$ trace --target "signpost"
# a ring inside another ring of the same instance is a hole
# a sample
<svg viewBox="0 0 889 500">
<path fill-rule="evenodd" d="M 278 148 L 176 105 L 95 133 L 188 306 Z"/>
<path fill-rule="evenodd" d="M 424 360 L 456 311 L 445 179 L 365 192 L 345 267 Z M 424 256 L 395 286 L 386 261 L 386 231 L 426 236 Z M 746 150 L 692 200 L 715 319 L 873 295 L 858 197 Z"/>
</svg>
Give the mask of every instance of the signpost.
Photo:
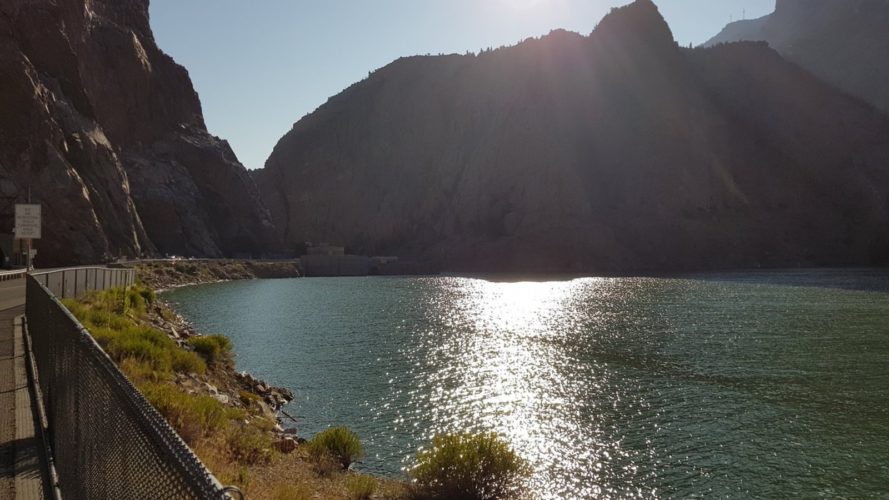
<svg viewBox="0 0 889 500">
<path fill-rule="evenodd" d="M 32 252 L 31 245 L 32 239 L 41 239 L 41 205 L 37 204 L 16 204 L 15 209 L 15 238 L 27 240 L 27 269 L 31 269 L 33 257 L 36 252 Z"/>
</svg>

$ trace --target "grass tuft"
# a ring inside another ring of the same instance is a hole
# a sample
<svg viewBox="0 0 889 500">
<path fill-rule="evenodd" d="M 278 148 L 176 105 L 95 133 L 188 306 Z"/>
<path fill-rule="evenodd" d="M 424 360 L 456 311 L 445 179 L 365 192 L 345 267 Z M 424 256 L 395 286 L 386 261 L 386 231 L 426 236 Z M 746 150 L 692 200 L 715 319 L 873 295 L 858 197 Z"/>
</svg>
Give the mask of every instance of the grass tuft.
<svg viewBox="0 0 889 500">
<path fill-rule="evenodd" d="M 365 475 L 355 475 L 347 478 L 345 484 L 351 500 L 368 500 L 372 498 L 377 486 L 377 482 L 373 477 Z"/>
<path fill-rule="evenodd" d="M 363 455 L 363 449 L 359 437 L 352 431 L 346 427 L 331 427 L 315 435 L 312 440 L 307 443 L 308 450 L 311 456 L 317 459 L 323 459 L 326 454 L 334 459 L 341 465 L 343 469 L 348 469 L 351 464 Z"/>
<path fill-rule="evenodd" d="M 520 498 L 526 491 L 526 483 L 531 471 L 528 465 L 495 433 L 440 435 L 434 438 L 431 448 L 420 452 L 417 456 L 417 464 L 411 473 L 420 491 L 425 497 L 433 499 L 444 499 L 459 498 L 469 500 L 486 500 Z"/>
<path fill-rule="evenodd" d="M 165 417 L 187 443 L 192 444 L 202 437 L 225 431 L 229 422 L 227 409 L 217 400 L 210 396 L 200 396 L 192 395 L 182 392 L 175 386 L 168 384 L 141 383 L 139 389 L 150 403 Z"/>
<path fill-rule="evenodd" d="M 269 433 L 250 425 L 245 425 L 231 425 L 226 435 L 226 442 L 227 448 L 233 459 L 238 462 L 250 465 L 268 463 L 272 456 L 272 441 Z"/>
<path fill-rule="evenodd" d="M 224 366 L 228 366 L 233 364 L 232 342 L 226 337 L 219 335 L 208 335 L 204 336 L 193 337 L 188 339 L 188 344 L 211 365 L 220 364 Z"/>
</svg>

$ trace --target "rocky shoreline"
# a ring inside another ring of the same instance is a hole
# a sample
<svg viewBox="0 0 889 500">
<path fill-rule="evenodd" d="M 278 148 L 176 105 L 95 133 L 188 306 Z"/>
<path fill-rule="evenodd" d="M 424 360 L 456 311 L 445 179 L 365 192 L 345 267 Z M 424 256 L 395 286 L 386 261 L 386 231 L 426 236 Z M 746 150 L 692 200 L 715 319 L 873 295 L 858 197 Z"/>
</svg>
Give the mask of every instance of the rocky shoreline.
<svg viewBox="0 0 889 500">
<path fill-rule="evenodd" d="M 212 398 L 226 410 L 242 416 L 234 425 L 239 430 L 233 435 L 204 438 L 191 446 L 207 467 L 225 484 L 237 485 L 248 496 L 258 498 L 354 498 L 397 499 L 409 498 L 410 486 L 402 481 L 343 469 L 313 455 L 306 437 L 299 434 L 298 423 L 284 408 L 295 399 L 290 389 L 275 386 L 245 371 L 236 371 L 233 357 L 236 353 L 226 338 L 226 348 L 230 354 L 226 362 L 208 363 L 206 373 L 175 373 L 170 383 L 185 396 L 201 399 Z M 298 262 L 202 261 L 155 261 L 131 264 L 136 269 L 138 281 L 155 291 L 198 284 L 245 279 L 291 278 L 300 276 Z M 151 327 L 164 333 L 182 349 L 195 352 L 197 344 L 221 338 L 206 332 L 198 332 L 191 323 L 160 298 L 155 297 L 147 311 L 147 321 Z M 356 484 L 366 492 L 356 496 Z M 245 451 L 232 452 L 233 441 L 236 449 Z"/>
<path fill-rule="evenodd" d="M 266 419 L 277 423 L 271 431 L 276 435 L 273 443 L 276 449 L 284 453 L 292 452 L 303 439 L 297 436 L 296 421 L 285 427 L 283 419 L 284 413 L 283 408 L 294 399 L 294 394 L 289 389 L 275 386 L 245 371 L 236 371 L 233 366 L 214 367 L 208 374 L 184 373 L 176 373 L 175 383 L 187 394 L 212 397 L 227 407 L 248 410 L 248 415 L 255 412 L 255 417 Z M 148 317 L 152 327 L 164 332 L 183 349 L 190 349 L 187 339 L 204 336 L 193 328 L 191 324 L 168 304 L 160 300 L 156 302 L 148 312 Z"/>
<path fill-rule="evenodd" d="M 303 276 L 299 260 L 276 261 L 223 260 L 165 260 L 161 261 L 141 261 L 121 266 L 136 269 L 136 280 L 158 292 L 180 287 L 238 280 L 261 279 L 277 279 L 298 278 Z"/>
</svg>

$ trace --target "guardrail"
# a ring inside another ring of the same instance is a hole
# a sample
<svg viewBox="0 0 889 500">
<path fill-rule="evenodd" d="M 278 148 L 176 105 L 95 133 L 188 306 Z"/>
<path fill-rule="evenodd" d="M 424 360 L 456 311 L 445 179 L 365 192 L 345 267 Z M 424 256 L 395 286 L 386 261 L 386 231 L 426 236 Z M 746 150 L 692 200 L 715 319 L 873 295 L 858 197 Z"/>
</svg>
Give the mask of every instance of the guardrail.
<svg viewBox="0 0 889 500">
<path fill-rule="evenodd" d="M 27 274 L 27 270 L 23 269 L 18 270 L 14 270 L 0 271 L 0 281 L 5 281 L 19 279 L 23 278 Z"/>
<path fill-rule="evenodd" d="M 120 371 L 89 333 L 55 296 L 75 296 L 86 291 L 127 285 L 133 283 L 132 269 L 75 268 L 39 273 L 26 279 L 26 313 L 27 329 L 37 369 L 35 384 L 48 421 L 48 427 L 44 430 L 52 450 L 62 495 L 68 498 L 145 498 L 228 499 L 226 489 L 214 478 L 172 428 Z M 78 271 L 97 270 L 87 274 Z"/>
<path fill-rule="evenodd" d="M 78 268 L 57 269 L 45 271 L 34 271 L 30 273 L 39 283 L 45 287 L 57 298 L 76 298 L 82 296 L 85 292 L 93 290 L 101 290 L 118 287 L 127 287 L 135 284 L 135 270 L 122 268 L 88 267 L 76 267 Z"/>
</svg>

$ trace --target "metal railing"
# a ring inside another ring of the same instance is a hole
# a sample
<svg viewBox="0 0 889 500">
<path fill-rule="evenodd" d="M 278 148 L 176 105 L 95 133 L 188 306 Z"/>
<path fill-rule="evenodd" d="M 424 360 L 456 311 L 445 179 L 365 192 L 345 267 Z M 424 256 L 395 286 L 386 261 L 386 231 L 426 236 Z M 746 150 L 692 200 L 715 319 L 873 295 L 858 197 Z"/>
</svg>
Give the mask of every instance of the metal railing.
<svg viewBox="0 0 889 500">
<path fill-rule="evenodd" d="M 27 274 L 27 270 L 23 269 L 16 270 L 10 270 L 0 271 L 0 281 L 5 281 L 19 279 L 23 278 Z"/>
<path fill-rule="evenodd" d="M 95 290 L 102 290 L 119 287 L 128 287 L 135 284 L 135 269 L 95 267 L 77 267 L 75 268 L 57 269 L 45 271 L 34 271 L 30 273 L 39 283 L 45 287 L 57 298 L 76 298 L 82 296 L 85 292 Z"/>
<path fill-rule="evenodd" d="M 164 419 L 129 381 L 89 333 L 55 296 L 75 296 L 86 291 L 131 284 L 134 277 L 125 270 L 94 268 L 97 272 L 82 273 L 84 267 L 41 273 L 27 278 L 26 318 L 30 341 L 37 367 L 36 385 L 49 423 L 45 431 L 52 450 L 63 496 L 69 498 L 119 498 L 220 499 L 229 498 L 224 489 Z"/>
</svg>

